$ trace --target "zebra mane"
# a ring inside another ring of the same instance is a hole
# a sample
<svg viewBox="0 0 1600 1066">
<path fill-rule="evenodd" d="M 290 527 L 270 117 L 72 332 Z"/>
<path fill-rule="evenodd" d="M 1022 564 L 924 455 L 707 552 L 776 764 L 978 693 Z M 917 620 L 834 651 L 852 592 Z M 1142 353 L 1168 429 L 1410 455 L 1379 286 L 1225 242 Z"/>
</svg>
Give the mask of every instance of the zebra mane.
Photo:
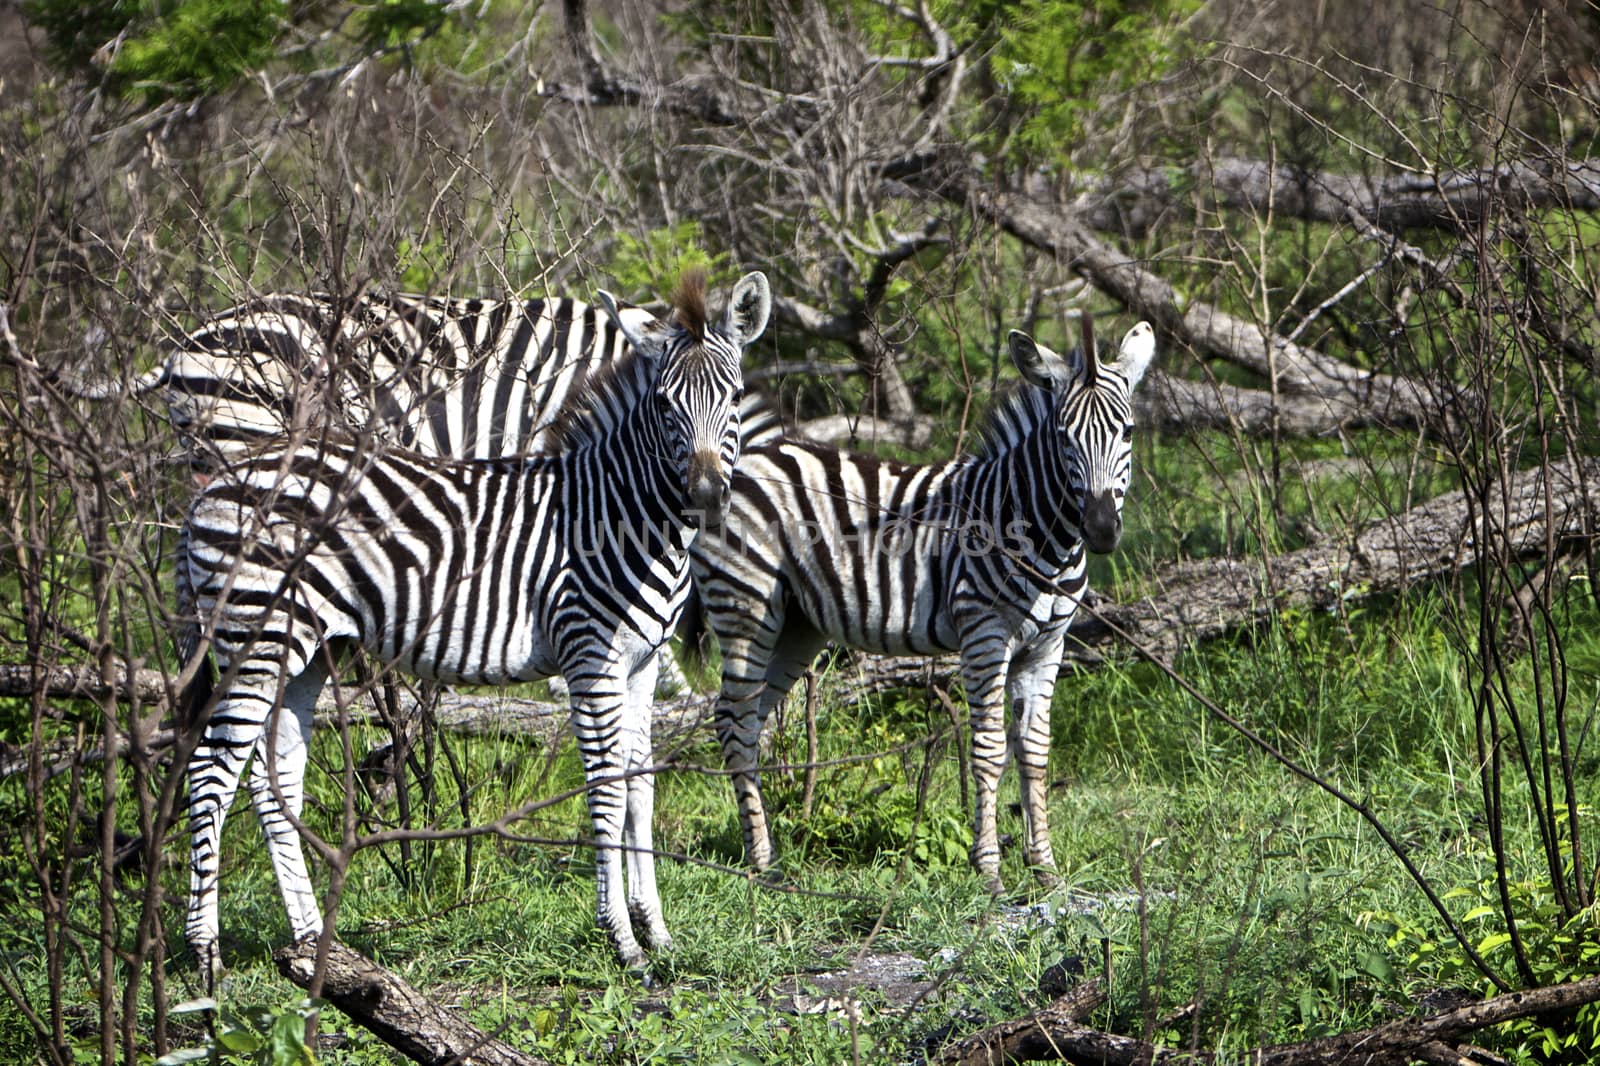
<svg viewBox="0 0 1600 1066">
<path fill-rule="evenodd" d="M 709 318 L 706 303 L 706 291 L 707 273 L 703 267 L 692 267 L 685 270 L 681 276 L 673 300 L 678 325 L 697 340 L 704 341 Z"/>
<path fill-rule="evenodd" d="M 654 361 L 640 358 L 630 349 L 614 359 L 605 363 L 588 375 L 581 387 L 571 392 L 545 431 L 547 443 L 542 451 L 555 453 L 598 441 L 607 436 L 635 406 L 644 401 L 658 380 L 659 368 Z"/>
<path fill-rule="evenodd" d="M 1000 391 L 980 432 L 980 444 L 974 454 L 986 458 L 997 458 L 1013 450 L 1040 427 L 1048 425 L 1054 420 L 1058 397 L 1054 393 L 1022 381 Z"/>
</svg>

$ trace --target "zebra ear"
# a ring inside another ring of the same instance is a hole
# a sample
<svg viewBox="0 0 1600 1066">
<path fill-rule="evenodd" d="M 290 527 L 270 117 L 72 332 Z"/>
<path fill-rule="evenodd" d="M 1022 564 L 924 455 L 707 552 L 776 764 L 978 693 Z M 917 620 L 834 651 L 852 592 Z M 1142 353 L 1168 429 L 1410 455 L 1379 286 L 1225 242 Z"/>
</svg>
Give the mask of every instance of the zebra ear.
<svg viewBox="0 0 1600 1066">
<path fill-rule="evenodd" d="M 768 322 L 771 308 L 770 286 L 764 274 L 758 271 L 745 275 L 734 287 L 723 319 L 722 332 L 741 347 L 749 345 L 763 333 Z"/>
<path fill-rule="evenodd" d="M 643 358 L 650 360 L 659 358 L 663 350 L 667 326 L 654 317 L 644 324 L 622 316 L 616 298 L 608 291 L 601 289 L 596 296 L 607 315 L 626 338 L 633 349 Z"/>
<path fill-rule="evenodd" d="M 1013 329 L 1008 335 L 1008 342 L 1012 358 L 1025 380 L 1039 388 L 1054 392 L 1074 376 L 1074 368 L 1052 350 L 1038 343 L 1030 335 Z"/>
<path fill-rule="evenodd" d="M 1136 387 L 1152 364 L 1156 349 L 1153 329 L 1147 321 L 1141 321 L 1129 330 L 1122 339 L 1116 368 L 1126 380 L 1130 389 Z"/>
</svg>

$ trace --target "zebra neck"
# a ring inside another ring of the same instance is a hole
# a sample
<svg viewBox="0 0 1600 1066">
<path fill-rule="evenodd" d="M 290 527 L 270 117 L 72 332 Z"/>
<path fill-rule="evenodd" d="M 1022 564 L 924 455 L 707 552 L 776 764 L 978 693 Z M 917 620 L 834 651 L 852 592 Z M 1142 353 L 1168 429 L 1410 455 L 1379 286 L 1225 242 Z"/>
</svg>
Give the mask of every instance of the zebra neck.
<svg viewBox="0 0 1600 1066">
<path fill-rule="evenodd" d="M 1063 452 L 1053 433 L 1038 431 L 999 460 L 996 480 L 1002 528 L 1016 528 L 1031 546 L 1031 553 L 1036 564 L 1048 572 L 1058 571 L 1081 556 L 1080 512 Z"/>
<path fill-rule="evenodd" d="M 615 426 L 612 431 L 577 450 L 585 472 L 585 491 L 594 494 L 592 502 L 607 501 L 606 510 L 616 518 L 626 518 L 640 532 L 651 531 L 682 547 L 693 532 L 682 513 L 686 502 L 683 478 L 673 465 L 652 414 L 641 403 Z"/>
</svg>

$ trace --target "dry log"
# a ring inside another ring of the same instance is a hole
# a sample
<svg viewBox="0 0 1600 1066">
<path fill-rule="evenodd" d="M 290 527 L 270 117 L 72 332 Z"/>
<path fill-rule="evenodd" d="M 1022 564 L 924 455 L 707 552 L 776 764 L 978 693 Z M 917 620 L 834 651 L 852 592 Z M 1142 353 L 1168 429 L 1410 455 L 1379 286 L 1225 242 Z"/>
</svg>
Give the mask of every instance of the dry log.
<svg viewBox="0 0 1600 1066">
<path fill-rule="evenodd" d="M 1256 159 L 1225 158 L 1195 162 L 1177 183 L 1170 169 L 1138 169 L 1095 182 L 1075 200 L 1074 208 L 1090 227 L 1106 232 L 1140 235 L 1176 209 L 1188 212 L 1189 186 L 1203 190 L 1219 207 L 1311 221 L 1342 223 L 1352 211 L 1384 230 L 1435 229 L 1466 232 L 1491 209 L 1600 211 L 1600 164 L 1591 160 L 1511 162 L 1492 167 L 1431 175 L 1416 173 L 1370 176 L 1306 170 Z"/>
<path fill-rule="evenodd" d="M 319 994 L 401 1053 L 423 1066 L 540 1066 L 545 1060 L 517 1051 L 428 999 L 392 972 L 342 944 L 329 943 Z M 281 973 L 299 987 L 311 991 L 317 971 L 318 942 L 313 937 L 278 950 L 273 957 Z"/>
<path fill-rule="evenodd" d="M 1127 254 L 1100 239 L 1072 208 L 995 190 L 959 158 L 955 162 L 930 154 L 896 161 L 884 167 L 885 177 L 907 189 L 933 194 L 970 209 L 981 218 L 1088 277 L 1094 286 L 1189 347 L 1218 356 L 1277 383 L 1279 392 L 1297 393 L 1320 400 L 1328 406 L 1322 428 L 1378 423 L 1405 426 L 1436 424 L 1448 397 L 1437 395 L 1426 383 L 1357 368 L 1204 302 L 1183 299 L 1175 287 Z"/>
<path fill-rule="evenodd" d="M 1127 636 L 1165 662 L 1184 648 L 1260 623 L 1286 607 L 1329 609 L 1340 603 L 1405 589 L 1472 564 L 1479 555 L 1466 496 L 1460 491 L 1444 494 L 1409 511 L 1368 524 L 1357 532 L 1274 558 L 1214 559 L 1174 563 L 1156 575 L 1157 594 L 1129 603 L 1090 602 L 1074 621 L 1066 662 L 1089 669 Z M 1567 459 L 1550 465 L 1548 481 L 1541 469 L 1525 470 L 1494 490 L 1490 516 L 1496 537 L 1506 537 L 1513 551 L 1537 551 L 1547 543 L 1591 536 L 1600 525 L 1600 499 L 1588 497 L 1588 486 L 1600 486 L 1600 458 Z M 435 715 L 442 728 L 471 734 L 488 732 L 547 738 L 561 731 L 568 713 L 565 705 L 504 696 L 446 693 Z M 955 660 L 864 656 L 841 681 L 848 693 L 856 695 L 886 687 L 916 687 L 949 680 Z M 692 733 L 710 719 L 714 697 L 690 694 L 658 703 L 654 732 L 658 743 Z M 49 683 L 46 695 L 68 697 L 94 694 L 98 685 L 98 667 L 55 667 L 39 675 Z M 0 694 L 22 695 L 29 692 L 35 674 L 26 667 L 0 667 Z M 165 691 L 159 673 L 138 671 L 133 675 L 142 695 Z M 25 751 L 3 763 L 9 773 L 26 766 Z M 320 707 L 325 716 L 335 711 L 331 689 Z M 350 707 L 351 720 L 368 720 L 364 713 Z"/>
<path fill-rule="evenodd" d="M 1247 1062 L 1255 1066 L 1405 1066 L 1419 1057 L 1437 1061 L 1436 1055 L 1463 1042 L 1470 1033 L 1511 1020 L 1551 1012 L 1566 1011 L 1600 1000 L 1600 977 L 1589 977 L 1571 983 L 1506 994 L 1422 1018 L 1407 1018 L 1364 1029 L 1301 1042 L 1226 1053 L 1198 1052 L 1161 1048 L 1137 1039 L 1086 1028 L 1072 1019 L 1049 1014 L 1050 1008 L 1023 1019 L 1005 1022 L 959 1042 L 939 1057 L 941 1062 L 1059 1061 L 1096 1066 L 1134 1066 L 1140 1064 Z M 951 1057 L 977 1039 L 999 1041 L 1002 1034 L 1020 1031 L 1033 1033 L 1029 1054 L 1011 1059 Z"/>
<path fill-rule="evenodd" d="M 963 1038 L 943 1049 L 934 1061 L 949 1066 L 999 1066 L 1006 1063 L 1055 1057 L 1050 1034 L 1064 1026 L 1075 1026 L 1106 1002 L 1107 995 L 1103 986 L 1097 979 L 1081 983 L 1044 1008 L 1023 1018 L 1000 1023 Z"/>
</svg>

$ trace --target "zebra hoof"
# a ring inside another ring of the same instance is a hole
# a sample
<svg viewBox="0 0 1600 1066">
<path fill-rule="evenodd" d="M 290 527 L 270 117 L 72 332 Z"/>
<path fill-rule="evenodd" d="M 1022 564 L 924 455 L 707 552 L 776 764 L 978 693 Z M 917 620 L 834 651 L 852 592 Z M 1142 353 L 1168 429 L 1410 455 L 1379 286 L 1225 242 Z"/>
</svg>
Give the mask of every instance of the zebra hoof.
<svg viewBox="0 0 1600 1066">
<path fill-rule="evenodd" d="M 1005 885 L 999 873 L 987 875 L 984 879 L 984 886 L 987 892 L 993 897 L 999 897 L 1005 895 Z"/>
<path fill-rule="evenodd" d="M 1063 879 L 1053 866 L 1035 866 L 1033 872 L 1036 880 L 1040 887 L 1048 891 L 1060 887 L 1063 883 Z"/>
</svg>

